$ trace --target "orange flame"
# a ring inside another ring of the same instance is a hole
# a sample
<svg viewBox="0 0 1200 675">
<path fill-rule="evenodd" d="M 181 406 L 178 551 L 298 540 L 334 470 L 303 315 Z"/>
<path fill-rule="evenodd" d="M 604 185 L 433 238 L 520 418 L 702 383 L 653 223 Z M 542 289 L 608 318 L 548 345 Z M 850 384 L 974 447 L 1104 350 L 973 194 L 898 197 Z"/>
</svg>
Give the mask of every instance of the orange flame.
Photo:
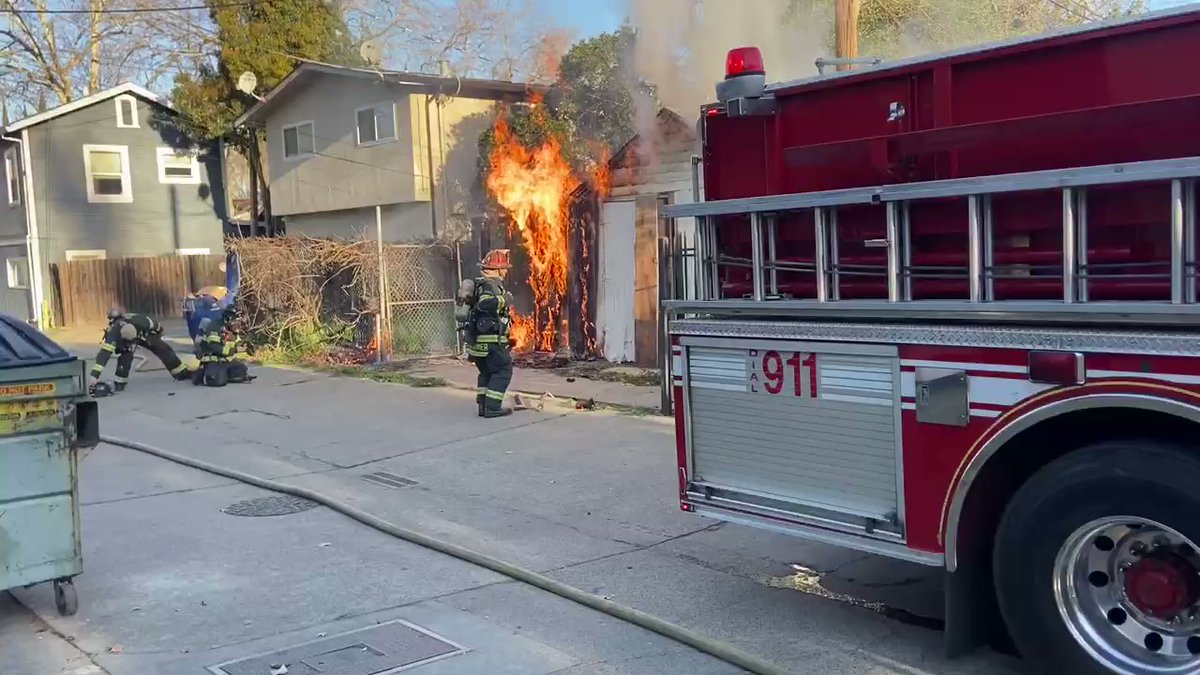
<svg viewBox="0 0 1200 675">
<path fill-rule="evenodd" d="M 569 197 L 580 183 L 563 154 L 559 141 L 552 137 L 538 148 L 526 148 L 513 133 L 502 115 L 495 124 L 494 146 L 490 157 L 491 169 L 487 179 L 488 190 L 511 217 L 509 227 L 512 234 L 519 234 L 522 246 L 531 261 L 528 280 L 534 296 L 535 308 L 533 317 L 514 318 L 514 336 L 527 333 L 534 349 L 553 352 L 562 318 L 562 308 L 566 298 L 569 261 Z"/>
<path fill-rule="evenodd" d="M 533 348 L 533 337 L 536 329 L 533 315 L 522 315 L 515 311 L 511 311 L 511 316 L 512 322 L 509 332 L 510 337 L 515 341 L 515 349 L 518 351 L 527 351 Z"/>
</svg>

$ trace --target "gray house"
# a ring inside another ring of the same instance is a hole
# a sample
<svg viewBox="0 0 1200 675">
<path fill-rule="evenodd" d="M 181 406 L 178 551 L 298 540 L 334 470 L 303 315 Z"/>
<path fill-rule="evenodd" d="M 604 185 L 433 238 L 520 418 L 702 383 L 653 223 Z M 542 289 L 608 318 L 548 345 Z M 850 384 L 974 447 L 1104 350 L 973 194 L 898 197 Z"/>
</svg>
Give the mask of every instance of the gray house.
<svg viewBox="0 0 1200 675">
<path fill-rule="evenodd" d="M 384 239 L 397 242 L 449 237 L 461 238 L 470 231 L 470 221 L 479 215 L 478 139 L 495 122 L 494 107 L 499 101 L 522 102 L 546 88 L 522 83 L 306 64 L 300 65 L 237 122 L 265 128 L 273 215 L 284 217 L 288 235 L 350 238 L 375 235 L 375 207 L 381 207 Z"/>
<path fill-rule="evenodd" d="M 0 128 L 0 150 L 5 188 L 0 189 L 0 259 L 3 263 L 0 310 L 43 325 L 51 299 L 50 264 L 68 260 L 176 255 L 220 254 L 223 249 L 224 196 L 217 147 L 192 143 L 176 126 L 177 113 L 168 102 L 136 84 L 123 84 L 32 116 Z"/>
</svg>

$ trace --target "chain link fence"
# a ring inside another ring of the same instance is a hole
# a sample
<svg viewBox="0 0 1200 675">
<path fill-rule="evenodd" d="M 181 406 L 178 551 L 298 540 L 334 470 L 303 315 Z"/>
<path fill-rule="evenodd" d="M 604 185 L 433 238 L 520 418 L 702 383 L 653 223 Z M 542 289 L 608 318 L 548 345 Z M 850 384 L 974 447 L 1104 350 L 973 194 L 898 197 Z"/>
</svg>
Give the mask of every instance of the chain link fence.
<svg viewBox="0 0 1200 675">
<path fill-rule="evenodd" d="M 228 244 L 239 256 L 243 276 L 239 299 L 248 332 L 259 344 L 306 361 L 376 361 L 413 356 L 438 356 L 458 353 L 460 346 L 454 312 L 459 276 L 459 257 L 456 245 L 443 243 L 380 245 L 378 241 L 281 237 L 232 240 Z"/>
<path fill-rule="evenodd" d="M 437 355 L 456 353 L 460 345 L 454 317 L 455 297 L 459 281 L 459 258 L 457 249 L 450 244 L 422 244 L 384 245 L 383 250 L 383 280 L 386 290 L 384 295 L 386 324 L 390 331 L 390 344 L 392 356 Z"/>
</svg>

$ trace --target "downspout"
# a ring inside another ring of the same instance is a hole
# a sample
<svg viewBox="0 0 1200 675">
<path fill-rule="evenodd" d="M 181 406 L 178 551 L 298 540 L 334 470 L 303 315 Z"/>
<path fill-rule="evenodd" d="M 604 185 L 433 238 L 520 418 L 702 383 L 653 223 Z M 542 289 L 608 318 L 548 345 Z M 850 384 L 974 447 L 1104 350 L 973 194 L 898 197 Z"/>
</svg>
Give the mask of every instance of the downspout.
<svg viewBox="0 0 1200 675">
<path fill-rule="evenodd" d="M 431 213 L 431 226 L 433 239 L 438 239 L 438 225 L 436 199 L 437 192 L 434 175 L 434 155 L 432 141 L 432 133 L 431 106 L 435 97 L 427 94 L 425 103 L 426 113 L 426 136 L 429 177 L 429 190 Z"/>
<path fill-rule="evenodd" d="M 27 258 L 30 268 L 31 299 L 33 319 L 39 329 L 43 330 L 47 329 L 44 308 L 44 293 L 39 230 L 37 220 L 31 157 L 28 141 L 28 129 L 21 131 L 21 139 L 4 136 L 1 139 L 18 144 L 21 149 L 21 172 L 24 188 L 23 206 L 25 211 L 27 232 L 26 237 Z"/>
</svg>

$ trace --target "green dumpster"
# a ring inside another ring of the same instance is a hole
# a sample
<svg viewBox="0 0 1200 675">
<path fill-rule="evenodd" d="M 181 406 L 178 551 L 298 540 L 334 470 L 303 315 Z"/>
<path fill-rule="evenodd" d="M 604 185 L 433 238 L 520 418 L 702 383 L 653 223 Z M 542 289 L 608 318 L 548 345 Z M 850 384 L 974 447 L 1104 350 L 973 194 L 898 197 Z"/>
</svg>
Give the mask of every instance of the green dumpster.
<svg viewBox="0 0 1200 675">
<path fill-rule="evenodd" d="M 78 609 L 72 578 L 82 572 L 78 491 L 79 449 L 94 446 L 98 441 L 97 403 L 88 399 L 84 361 L 69 354 L 51 340 L 15 317 L 0 314 L 0 591 L 53 581 L 58 612 L 68 616 Z"/>
</svg>

